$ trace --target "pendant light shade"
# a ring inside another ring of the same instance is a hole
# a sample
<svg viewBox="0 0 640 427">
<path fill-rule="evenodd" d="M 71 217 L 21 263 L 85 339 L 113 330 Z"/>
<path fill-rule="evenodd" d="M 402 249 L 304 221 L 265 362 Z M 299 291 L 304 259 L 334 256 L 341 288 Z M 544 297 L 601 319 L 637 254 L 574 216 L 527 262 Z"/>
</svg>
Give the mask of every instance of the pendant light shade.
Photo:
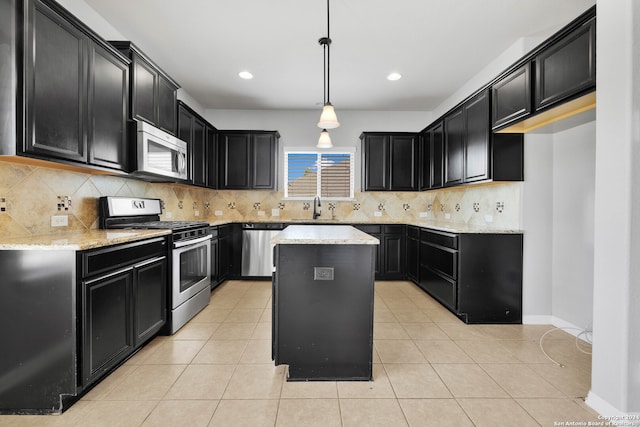
<svg viewBox="0 0 640 427">
<path fill-rule="evenodd" d="M 323 109 L 321 115 L 320 120 L 317 125 L 320 128 L 325 129 L 333 129 L 339 127 L 340 123 L 338 121 L 333 105 L 328 103 L 323 106 Z"/>
<path fill-rule="evenodd" d="M 316 146 L 318 148 L 329 148 L 333 147 L 330 136 L 327 130 L 323 129 L 320 135 L 318 142 Z"/>
</svg>

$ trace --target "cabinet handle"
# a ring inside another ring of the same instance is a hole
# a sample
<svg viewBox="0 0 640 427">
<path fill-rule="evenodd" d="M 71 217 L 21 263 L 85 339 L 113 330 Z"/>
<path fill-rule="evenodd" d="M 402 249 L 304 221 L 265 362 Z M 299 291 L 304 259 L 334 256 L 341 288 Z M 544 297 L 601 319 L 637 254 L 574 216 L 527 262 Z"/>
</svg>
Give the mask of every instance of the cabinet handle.
<svg viewBox="0 0 640 427">
<path fill-rule="evenodd" d="M 167 258 L 164 256 L 158 256 L 134 265 L 133 267 L 136 268 L 140 268 L 145 266 Z"/>
</svg>

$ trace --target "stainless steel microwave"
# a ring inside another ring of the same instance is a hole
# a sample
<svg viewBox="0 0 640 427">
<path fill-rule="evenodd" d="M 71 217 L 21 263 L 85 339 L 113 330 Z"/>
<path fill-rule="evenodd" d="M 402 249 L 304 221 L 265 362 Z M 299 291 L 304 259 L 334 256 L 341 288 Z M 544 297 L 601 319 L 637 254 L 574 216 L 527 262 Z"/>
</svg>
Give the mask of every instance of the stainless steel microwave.
<svg viewBox="0 0 640 427">
<path fill-rule="evenodd" d="M 166 132 L 159 129 L 150 124 L 143 121 L 136 121 L 136 161 L 134 174 L 139 176 L 146 177 L 152 180 L 184 180 L 188 179 L 187 157 L 187 143 Z"/>
</svg>

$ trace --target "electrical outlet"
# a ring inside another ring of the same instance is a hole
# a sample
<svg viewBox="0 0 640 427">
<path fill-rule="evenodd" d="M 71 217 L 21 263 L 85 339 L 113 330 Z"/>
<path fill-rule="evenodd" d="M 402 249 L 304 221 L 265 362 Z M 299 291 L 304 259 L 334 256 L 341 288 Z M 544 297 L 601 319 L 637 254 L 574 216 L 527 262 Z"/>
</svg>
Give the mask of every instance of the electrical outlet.
<svg viewBox="0 0 640 427">
<path fill-rule="evenodd" d="M 51 226 L 54 227 L 61 227 L 68 226 L 68 215 L 53 215 L 55 216 L 51 216 Z"/>
<path fill-rule="evenodd" d="M 194 214 L 196 217 L 200 216 L 200 214 L 199 210 L 195 210 L 194 213 Z"/>
<path fill-rule="evenodd" d="M 420 212 L 419 215 L 420 218 L 427 218 L 429 213 L 427 212 Z"/>
<path fill-rule="evenodd" d="M 215 216 L 222 216 L 223 214 L 223 212 L 219 210 L 217 210 L 214 212 Z"/>
<path fill-rule="evenodd" d="M 382 217 L 382 212 L 378 211 L 374 212 L 374 217 Z"/>
<path fill-rule="evenodd" d="M 451 214 L 449 213 L 445 213 L 445 219 L 449 219 L 451 218 Z"/>
<path fill-rule="evenodd" d="M 165 216 L 167 219 L 172 218 L 172 213 L 168 211 L 166 213 L 165 211 Z"/>
<path fill-rule="evenodd" d="M 489 223 L 493 222 L 493 216 L 488 214 L 486 215 L 485 216 L 485 222 Z"/>
<path fill-rule="evenodd" d="M 276 208 L 275 209 L 271 209 L 271 215 L 275 217 L 280 216 L 280 209 Z"/>
<path fill-rule="evenodd" d="M 257 214 L 258 216 L 263 217 L 265 216 L 265 211 L 259 210 Z"/>
</svg>

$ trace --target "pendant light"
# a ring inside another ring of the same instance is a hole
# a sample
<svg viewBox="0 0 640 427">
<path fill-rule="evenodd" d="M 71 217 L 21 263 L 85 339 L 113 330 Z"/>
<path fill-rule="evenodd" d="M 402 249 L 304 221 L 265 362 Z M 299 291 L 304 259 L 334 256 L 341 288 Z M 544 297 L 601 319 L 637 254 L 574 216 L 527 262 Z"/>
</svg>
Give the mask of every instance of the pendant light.
<svg viewBox="0 0 640 427">
<path fill-rule="evenodd" d="M 323 69 L 323 93 L 324 103 L 320 119 L 317 125 L 322 131 L 317 146 L 319 148 L 328 148 L 333 147 L 327 129 L 337 128 L 340 124 L 338 121 L 334 108 L 330 101 L 330 45 L 332 41 L 330 37 L 330 25 L 329 0 L 327 0 L 327 36 L 319 39 L 319 44 L 323 46 L 323 56 L 324 60 Z"/>
</svg>

